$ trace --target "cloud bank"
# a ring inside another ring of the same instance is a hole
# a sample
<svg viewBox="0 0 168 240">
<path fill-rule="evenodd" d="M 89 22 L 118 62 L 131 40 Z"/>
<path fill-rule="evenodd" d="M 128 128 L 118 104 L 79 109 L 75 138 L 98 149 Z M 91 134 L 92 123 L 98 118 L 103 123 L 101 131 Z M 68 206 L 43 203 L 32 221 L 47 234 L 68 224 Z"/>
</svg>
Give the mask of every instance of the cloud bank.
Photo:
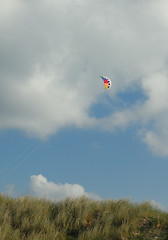
<svg viewBox="0 0 168 240">
<path fill-rule="evenodd" d="M 83 128 L 93 127 L 104 128 L 106 121 L 106 127 L 112 131 L 117 128 L 125 128 L 133 124 L 138 125 L 142 139 L 154 153 L 163 156 L 168 156 L 167 146 L 168 142 L 168 127 L 167 123 L 168 115 L 168 74 L 167 70 L 168 48 L 168 19 L 166 10 L 168 6 L 167 0 L 131 1 L 112 0 L 100 1 L 63 0 L 33 1 L 8 0 L 1 4 L 0 15 L 0 129 L 8 128 L 24 130 L 31 135 L 43 138 L 55 133 L 63 127 L 72 126 Z M 140 90 L 145 97 L 143 101 L 132 101 L 132 105 L 128 107 L 123 104 L 122 108 L 112 113 L 107 117 L 100 119 L 90 115 L 90 110 L 92 106 L 100 101 L 103 96 L 104 90 L 101 83 L 96 77 L 101 74 L 111 76 L 113 86 L 111 96 L 114 104 L 118 94 L 126 92 L 131 88 Z"/>
<path fill-rule="evenodd" d="M 97 195 L 92 193 L 89 193 L 85 192 L 85 190 L 81 185 L 77 184 L 71 184 L 67 183 L 63 184 L 58 184 L 53 182 L 49 182 L 46 177 L 45 177 L 40 174 L 41 175 L 33 175 L 31 176 L 30 185 L 30 190 L 31 194 L 37 197 L 44 198 L 44 197 L 53 201 L 57 201 L 64 200 L 67 198 L 78 198 L 84 196 L 85 196 L 88 198 L 94 199 L 97 200 L 101 198 Z"/>
</svg>

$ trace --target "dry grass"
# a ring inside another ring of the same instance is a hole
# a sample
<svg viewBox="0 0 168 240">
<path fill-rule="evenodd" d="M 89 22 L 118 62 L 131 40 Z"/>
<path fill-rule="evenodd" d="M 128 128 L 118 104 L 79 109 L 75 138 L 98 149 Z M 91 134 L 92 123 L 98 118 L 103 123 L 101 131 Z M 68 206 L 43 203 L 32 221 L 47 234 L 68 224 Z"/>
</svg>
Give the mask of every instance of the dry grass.
<svg viewBox="0 0 168 240">
<path fill-rule="evenodd" d="M 55 203 L 48 201 L 35 198 L 25 197 L 14 199 L 1 195 L 0 196 L 0 240 L 20 240 L 24 239 L 33 240 L 106 240 L 151 240 L 153 239 L 168 240 L 168 214 L 152 207 L 148 202 L 140 204 L 134 204 L 126 200 L 110 201 L 95 201 L 84 198 L 76 199 L 73 200 L 69 199 L 61 202 Z"/>
</svg>

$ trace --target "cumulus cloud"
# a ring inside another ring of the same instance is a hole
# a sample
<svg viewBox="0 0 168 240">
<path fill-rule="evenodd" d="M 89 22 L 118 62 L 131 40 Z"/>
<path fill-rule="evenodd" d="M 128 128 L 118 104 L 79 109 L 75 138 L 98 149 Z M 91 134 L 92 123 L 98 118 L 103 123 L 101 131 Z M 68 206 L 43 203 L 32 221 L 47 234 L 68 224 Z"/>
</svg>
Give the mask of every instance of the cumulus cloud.
<svg viewBox="0 0 168 240">
<path fill-rule="evenodd" d="M 115 112 L 109 116 L 104 118 L 105 119 L 100 119 L 98 124 L 104 129 L 109 131 L 111 129 L 112 131 L 117 128 L 121 128 L 124 129 L 131 125 L 138 125 L 139 130 L 139 134 L 152 152 L 157 155 L 166 157 L 168 154 L 167 146 L 168 144 L 168 126 L 167 122 L 168 118 L 168 104 L 167 106 L 168 98 L 168 75 L 167 71 L 160 71 L 142 79 L 141 82 L 143 91 L 146 97 L 145 101 L 140 103 L 138 102 L 132 105 L 131 107 Z M 106 123 L 104 126 L 104 120 Z"/>
<path fill-rule="evenodd" d="M 45 177 L 40 174 L 41 175 L 32 175 L 31 177 L 30 184 L 30 188 L 31 194 L 32 194 L 37 197 L 43 198 L 44 197 L 51 200 L 56 201 L 64 200 L 67 198 L 76 198 L 80 197 L 85 196 L 92 199 L 99 199 L 101 198 L 97 195 L 92 193 L 89 193 L 85 192 L 85 188 L 78 184 L 71 184 L 67 183 L 63 184 L 58 184 L 53 182 L 49 182 L 46 177 Z"/>
<path fill-rule="evenodd" d="M 151 204 L 154 208 L 159 209 L 163 211 L 167 211 L 167 210 L 163 205 L 159 203 L 154 200 L 151 200 L 150 202 Z"/>
<path fill-rule="evenodd" d="M 31 135 L 43 138 L 55 133 L 60 129 L 66 126 L 74 126 L 82 128 L 97 126 L 103 129 L 105 125 L 103 121 L 113 130 L 117 128 L 125 128 L 132 124 L 138 124 L 139 129 L 143 129 L 142 138 L 153 152 L 162 156 L 168 156 L 167 146 L 168 140 L 168 132 L 167 128 L 168 110 L 167 100 L 168 93 L 167 68 L 168 46 L 168 25 L 166 8 L 168 4 L 166 0 L 132 1 L 128 0 L 124 2 L 119 0 L 93 1 L 60 0 L 56 1 L 51 0 L 47 1 L 42 0 L 26 1 L 15 0 L 11 2 L 7 0 L 2 5 L 0 11 L 0 117 L 0 129 L 7 128 L 21 129 Z M 113 84 L 112 92 L 113 104 L 118 93 L 125 92 L 131 87 L 139 88 L 146 98 L 143 102 L 133 102 L 129 109 L 123 105 L 122 109 L 112 113 L 107 117 L 100 119 L 90 115 L 90 108 L 100 100 L 104 89 L 96 77 L 100 74 L 111 76 Z"/>
</svg>

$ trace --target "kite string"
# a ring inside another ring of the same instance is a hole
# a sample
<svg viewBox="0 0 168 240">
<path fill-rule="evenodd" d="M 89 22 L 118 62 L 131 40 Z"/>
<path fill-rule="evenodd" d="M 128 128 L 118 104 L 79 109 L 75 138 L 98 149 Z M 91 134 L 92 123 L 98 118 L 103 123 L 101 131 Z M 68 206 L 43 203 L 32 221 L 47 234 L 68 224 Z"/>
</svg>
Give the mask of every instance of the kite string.
<svg viewBox="0 0 168 240">
<path fill-rule="evenodd" d="M 3 174 L 5 170 L 6 170 L 15 162 L 27 152 L 30 150 L 28 149 L 30 149 L 37 144 L 35 143 L 33 144 L 32 144 L 28 147 L 22 152 L 20 153 L 10 161 L 8 163 L 2 170 L 1 168 L 0 175 L 2 175 Z"/>
<path fill-rule="evenodd" d="M 16 168 L 20 165 L 27 159 L 36 151 L 45 143 L 43 142 L 41 143 L 37 146 L 22 159 L 20 159 L 22 160 L 18 162 L 15 166 L 14 168 L 9 171 L 8 172 L 4 177 L 0 178 L 0 182 L 1 184 L 8 175 L 9 177 L 9 173 L 10 174 L 14 171 L 15 171 Z M 25 150 L 22 154 L 22 156 L 24 152 L 26 152 Z M 27 148 L 30 149 L 30 148 L 31 147 Z M 16 161 L 16 158 L 15 159 Z"/>
</svg>

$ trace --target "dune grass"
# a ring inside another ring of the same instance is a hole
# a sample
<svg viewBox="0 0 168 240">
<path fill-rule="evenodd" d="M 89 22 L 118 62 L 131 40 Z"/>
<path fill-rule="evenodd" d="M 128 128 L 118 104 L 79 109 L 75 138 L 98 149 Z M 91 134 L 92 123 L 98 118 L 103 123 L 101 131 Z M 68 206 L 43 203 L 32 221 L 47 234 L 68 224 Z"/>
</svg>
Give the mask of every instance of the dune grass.
<svg viewBox="0 0 168 240">
<path fill-rule="evenodd" d="M 122 199 L 117 201 L 110 200 L 102 201 L 95 201 L 84 198 L 76 199 L 69 199 L 56 203 L 51 202 L 44 199 L 40 199 L 28 197 L 22 197 L 14 199 L 6 196 L 0 195 L 0 240 L 20 240 L 24 239 L 33 240 L 95 240 L 151 240 L 153 239 L 168 240 L 168 214 L 152 207 L 149 202 L 138 204 L 131 203 L 130 201 Z"/>
</svg>

